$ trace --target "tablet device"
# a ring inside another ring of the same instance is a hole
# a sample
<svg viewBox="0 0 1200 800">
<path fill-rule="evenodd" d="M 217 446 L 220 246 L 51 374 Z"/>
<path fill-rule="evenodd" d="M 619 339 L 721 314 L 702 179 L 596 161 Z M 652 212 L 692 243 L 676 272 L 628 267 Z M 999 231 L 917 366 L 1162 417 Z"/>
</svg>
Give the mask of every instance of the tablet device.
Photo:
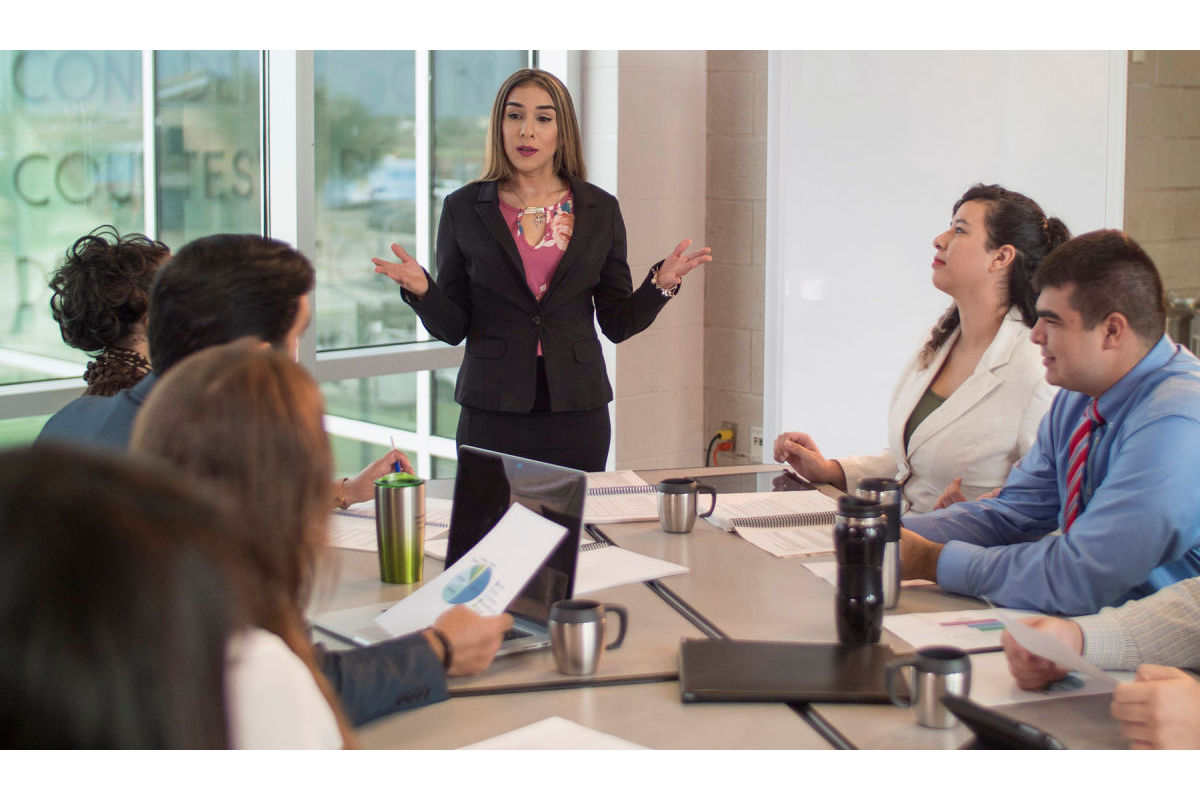
<svg viewBox="0 0 1200 800">
<path fill-rule="evenodd" d="M 686 639 L 681 642 L 679 657 L 679 679 L 682 701 L 687 702 L 709 701 L 774 702 L 808 701 L 815 702 L 890 702 L 885 681 L 885 667 L 894 654 L 888 645 L 852 645 L 720 639 Z"/>
<path fill-rule="evenodd" d="M 1063 743 L 1051 735 L 1031 725 L 1019 721 L 963 697 L 948 695 L 941 702 L 975 734 L 975 740 L 967 745 L 967 749 L 1067 749 Z"/>
</svg>

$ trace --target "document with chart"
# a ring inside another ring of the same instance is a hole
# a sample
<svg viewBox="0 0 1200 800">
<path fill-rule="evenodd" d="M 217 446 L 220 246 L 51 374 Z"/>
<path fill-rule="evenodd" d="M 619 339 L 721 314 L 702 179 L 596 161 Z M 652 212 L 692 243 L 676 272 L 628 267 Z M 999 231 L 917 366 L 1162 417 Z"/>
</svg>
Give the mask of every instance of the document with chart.
<svg viewBox="0 0 1200 800">
<path fill-rule="evenodd" d="M 833 552 L 832 527 L 837 506 L 836 501 L 817 491 L 791 492 L 761 492 L 718 494 L 715 511 L 708 520 L 726 531 L 734 532 L 744 539 L 777 557 L 794 557 Z"/>
<path fill-rule="evenodd" d="M 1007 620 L 1030 616 L 1033 612 L 1014 610 L 1008 611 L 1009 617 L 1002 617 L 999 609 L 989 609 L 903 614 L 888 614 L 884 620 L 884 627 L 916 649 L 927 646 L 944 645 L 956 646 L 969 652 L 976 652 L 1001 649 L 1001 634 L 1006 627 Z"/>
<path fill-rule="evenodd" d="M 550 521 L 515 502 L 488 534 L 451 566 L 417 590 L 375 618 L 374 624 L 394 637 L 417 631 L 433 623 L 440 614 L 456 605 L 464 605 L 481 615 L 495 615 L 503 612 L 567 533 L 564 527 Z"/>
</svg>

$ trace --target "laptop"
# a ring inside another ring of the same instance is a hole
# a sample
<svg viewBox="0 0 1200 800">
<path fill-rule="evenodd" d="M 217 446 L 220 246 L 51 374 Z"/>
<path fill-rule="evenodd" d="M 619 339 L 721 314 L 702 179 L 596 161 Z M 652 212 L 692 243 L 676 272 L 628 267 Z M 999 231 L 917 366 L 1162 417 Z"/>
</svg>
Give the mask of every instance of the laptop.
<svg viewBox="0 0 1200 800">
<path fill-rule="evenodd" d="M 514 627 L 507 634 L 497 656 L 545 648 L 550 645 L 548 626 L 550 608 L 556 601 L 573 597 L 586 488 L 586 472 L 465 445 L 459 447 L 459 457 L 448 536 L 445 564 L 449 567 L 474 547 L 491 530 L 515 502 L 566 528 L 567 534 L 506 610 L 514 616 Z M 373 619 L 395 604 L 391 602 L 323 613 L 311 621 L 317 628 L 339 639 L 358 645 L 369 645 L 395 637 Z"/>
<path fill-rule="evenodd" d="M 514 625 L 496 655 L 501 656 L 549 647 L 549 613 L 553 603 L 573 596 L 587 482 L 586 472 L 466 445 L 460 447 L 447 547 L 446 566 L 452 565 L 480 541 L 500 519 L 513 503 L 518 503 L 567 529 L 567 534 L 506 610 L 514 616 Z"/>
</svg>

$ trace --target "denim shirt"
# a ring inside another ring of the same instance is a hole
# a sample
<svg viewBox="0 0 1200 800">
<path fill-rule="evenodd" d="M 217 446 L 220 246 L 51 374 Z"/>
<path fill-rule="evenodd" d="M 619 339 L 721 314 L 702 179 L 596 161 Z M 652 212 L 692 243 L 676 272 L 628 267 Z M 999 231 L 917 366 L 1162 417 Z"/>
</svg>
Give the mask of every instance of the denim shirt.
<svg viewBox="0 0 1200 800">
<path fill-rule="evenodd" d="M 1067 486 L 1068 443 L 1091 398 L 1078 392 L 1060 391 L 1042 421 L 1035 444 L 1012 470 L 998 498 L 954 505 L 946 509 L 904 519 L 905 526 L 931 540 L 947 543 L 938 561 L 937 581 L 946 591 L 985 597 L 997 605 L 1064 614 L 1085 614 L 1147 594 L 1180 580 L 1200 574 L 1200 361 L 1164 336 L 1131 370 L 1099 398 L 1099 413 L 1107 421 L 1093 432 L 1082 492 L 1084 507 L 1067 535 L 1048 535 L 1062 525 Z"/>
</svg>

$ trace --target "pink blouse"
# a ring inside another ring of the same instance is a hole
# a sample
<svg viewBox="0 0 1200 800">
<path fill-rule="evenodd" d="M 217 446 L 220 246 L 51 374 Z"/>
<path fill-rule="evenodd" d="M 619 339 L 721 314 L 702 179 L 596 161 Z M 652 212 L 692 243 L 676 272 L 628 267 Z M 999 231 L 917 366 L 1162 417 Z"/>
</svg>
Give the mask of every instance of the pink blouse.
<svg viewBox="0 0 1200 800">
<path fill-rule="evenodd" d="M 570 192 L 555 205 L 544 209 L 548 215 L 543 238 L 533 246 L 526 241 L 523 226 L 524 209 L 514 207 L 502 201 L 499 205 L 502 215 L 513 234 L 515 243 L 522 260 L 527 284 L 536 298 L 540 301 L 546 292 L 573 232 L 574 220 L 572 198 Z M 543 353 L 539 342 L 538 355 Z"/>
</svg>

